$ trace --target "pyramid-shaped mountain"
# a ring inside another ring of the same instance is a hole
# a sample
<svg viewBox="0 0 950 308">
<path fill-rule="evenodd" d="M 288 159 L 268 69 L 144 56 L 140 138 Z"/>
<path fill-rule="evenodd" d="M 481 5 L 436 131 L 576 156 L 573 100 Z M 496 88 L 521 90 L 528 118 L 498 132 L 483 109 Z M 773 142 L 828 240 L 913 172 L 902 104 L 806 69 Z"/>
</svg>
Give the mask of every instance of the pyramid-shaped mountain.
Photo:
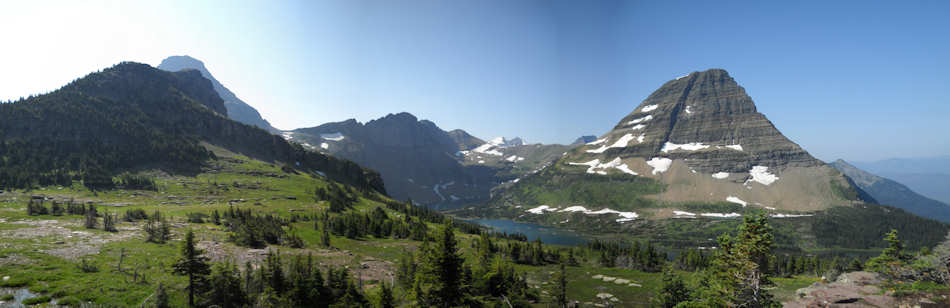
<svg viewBox="0 0 950 308">
<path fill-rule="evenodd" d="M 649 207 L 641 210 L 653 217 L 676 217 L 676 204 L 685 202 L 728 203 L 780 211 L 816 211 L 861 200 L 861 193 L 838 171 L 813 157 L 798 145 L 782 135 L 764 115 L 758 112 L 752 99 L 738 83 L 724 70 L 712 69 L 693 73 L 667 82 L 643 101 L 611 130 L 596 140 L 574 149 L 535 177 L 497 195 L 500 202 L 528 206 L 534 204 L 568 206 L 577 204 L 631 209 Z M 533 190 L 530 185 L 541 185 L 554 192 L 542 195 L 525 193 Z"/>
</svg>

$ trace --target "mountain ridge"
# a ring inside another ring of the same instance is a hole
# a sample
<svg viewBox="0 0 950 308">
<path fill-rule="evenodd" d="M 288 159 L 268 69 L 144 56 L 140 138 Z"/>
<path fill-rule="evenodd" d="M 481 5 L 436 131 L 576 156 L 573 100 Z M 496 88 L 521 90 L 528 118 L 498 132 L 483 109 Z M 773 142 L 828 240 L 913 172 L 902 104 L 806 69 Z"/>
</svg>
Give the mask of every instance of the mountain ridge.
<svg viewBox="0 0 950 308">
<path fill-rule="evenodd" d="M 197 70 L 205 78 L 210 80 L 215 90 L 223 100 L 228 112 L 224 113 L 230 118 L 243 123 L 259 127 L 273 133 L 279 133 L 279 130 L 271 126 L 269 122 L 264 119 L 257 110 L 239 98 L 231 91 L 220 83 L 210 72 L 205 66 L 203 62 L 199 60 L 186 55 L 181 56 L 172 56 L 165 58 L 157 68 L 168 71 L 177 71 L 190 69 Z"/>
<path fill-rule="evenodd" d="M 933 218 L 946 223 L 950 222 L 950 206 L 942 202 L 920 195 L 905 185 L 890 179 L 872 174 L 856 167 L 841 159 L 839 159 L 829 164 L 841 171 L 850 178 L 862 189 L 868 193 L 881 204 L 886 204 L 901 208 L 920 216 Z"/>
</svg>

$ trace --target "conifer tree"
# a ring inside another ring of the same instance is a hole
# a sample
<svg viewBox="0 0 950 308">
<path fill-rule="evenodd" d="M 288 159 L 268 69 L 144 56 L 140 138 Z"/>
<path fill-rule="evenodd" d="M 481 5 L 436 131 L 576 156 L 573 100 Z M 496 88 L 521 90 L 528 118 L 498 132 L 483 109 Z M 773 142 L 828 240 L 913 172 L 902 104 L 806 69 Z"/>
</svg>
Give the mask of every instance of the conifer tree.
<svg viewBox="0 0 950 308">
<path fill-rule="evenodd" d="M 173 274 L 188 276 L 188 286 L 187 286 L 189 302 L 189 306 L 195 307 L 195 296 L 205 290 L 207 286 L 207 277 L 211 272 L 207 257 L 202 255 L 204 252 L 196 247 L 193 231 L 189 230 L 187 233 L 181 249 L 181 255 L 173 266 Z"/>
</svg>

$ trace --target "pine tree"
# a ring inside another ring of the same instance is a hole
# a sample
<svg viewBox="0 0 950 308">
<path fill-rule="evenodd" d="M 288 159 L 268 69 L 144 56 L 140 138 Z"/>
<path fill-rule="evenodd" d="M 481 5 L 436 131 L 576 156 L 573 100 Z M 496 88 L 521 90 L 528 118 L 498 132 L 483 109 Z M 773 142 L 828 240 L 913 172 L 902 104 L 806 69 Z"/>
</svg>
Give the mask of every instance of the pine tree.
<svg viewBox="0 0 950 308">
<path fill-rule="evenodd" d="M 169 303 L 169 297 L 166 289 L 164 285 L 160 282 L 156 290 L 155 297 L 155 303 L 154 308 L 169 308 L 171 307 Z"/>
<path fill-rule="evenodd" d="M 421 294 L 417 294 L 417 299 L 424 305 L 443 307 L 451 307 L 459 305 L 464 296 L 462 292 L 462 267 L 464 260 L 459 253 L 454 233 L 454 228 L 451 221 L 447 220 L 438 237 L 437 241 L 433 247 L 427 248 L 423 267 L 417 275 L 416 282 L 421 288 Z"/>
<path fill-rule="evenodd" d="M 670 268 L 663 273 L 662 280 L 663 284 L 660 293 L 655 296 L 653 302 L 655 307 L 672 308 L 683 302 L 690 300 L 689 296 L 689 292 L 685 284 L 680 276 L 674 273 L 672 269 Z"/>
<path fill-rule="evenodd" d="M 555 280 L 553 284 L 555 288 L 553 295 L 555 300 L 556 305 L 561 308 L 567 308 L 568 301 L 567 298 L 567 279 L 566 275 L 565 264 L 561 262 L 559 272 L 555 276 Z"/>
<path fill-rule="evenodd" d="M 205 290 L 207 285 L 207 277 L 211 272 L 207 257 L 203 256 L 204 252 L 196 247 L 193 231 L 189 230 L 186 235 L 181 251 L 181 255 L 173 266 L 173 273 L 186 276 L 188 277 L 188 290 L 189 306 L 195 307 L 195 296 Z"/>
<path fill-rule="evenodd" d="M 90 229 L 94 229 L 98 226 L 98 222 L 96 209 L 93 205 L 89 205 L 89 209 L 86 211 L 84 220 L 84 224 L 85 228 Z"/>
<path fill-rule="evenodd" d="M 247 297 L 241 284 L 241 280 L 238 270 L 234 265 L 227 263 L 214 264 L 211 276 L 208 280 L 210 288 L 203 301 L 208 304 L 223 308 L 239 308 L 247 304 Z"/>
<path fill-rule="evenodd" d="M 391 308 L 395 307 L 394 303 L 394 299 L 391 286 L 385 283 L 381 283 L 380 298 L 378 306 L 380 308 Z"/>
<path fill-rule="evenodd" d="M 763 211 L 753 215 L 746 215 L 738 229 L 736 236 L 723 235 L 719 237 L 719 248 L 708 273 L 695 296 L 707 306 L 762 307 L 779 307 L 779 303 L 773 300 L 772 296 L 764 287 L 770 283 L 766 270 L 773 257 L 771 253 L 774 238 L 771 226 L 767 223 L 768 217 Z"/>
<path fill-rule="evenodd" d="M 113 214 L 107 213 L 103 215 L 103 228 L 105 231 L 112 232 L 118 232 L 118 231 L 115 226 L 115 222 L 118 218 Z"/>
<path fill-rule="evenodd" d="M 321 244 L 322 246 L 327 248 L 331 247 L 331 239 L 326 220 L 322 223 L 321 238 Z"/>
</svg>

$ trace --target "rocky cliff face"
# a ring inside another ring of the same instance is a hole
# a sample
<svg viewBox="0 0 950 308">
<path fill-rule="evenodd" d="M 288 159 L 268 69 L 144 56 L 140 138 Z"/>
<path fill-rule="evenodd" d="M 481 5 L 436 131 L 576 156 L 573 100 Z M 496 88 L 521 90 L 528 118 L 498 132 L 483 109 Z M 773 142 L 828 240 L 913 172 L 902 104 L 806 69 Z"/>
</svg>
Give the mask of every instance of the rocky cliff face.
<svg viewBox="0 0 950 308">
<path fill-rule="evenodd" d="M 728 172 L 732 173 L 747 172 L 754 166 L 765 166 L 772 170 L 779 170 L 789 167 L 813 167 L 823 165 L 799 146 L 782 135 L 764 115 L 758 112 L 752 100 L 727 72 L 719 68 L 706 71 L 693 73 L 668 82 L 649 96 L 631 113 L 622 119 L 611 132 L 603 137 L 607 139 L 605 144 L 613 144 L 626 135 L 634 138 L 624 147 L 608 148 L 602 153 L 625 156 L 652 157 L 661 157 L 684 160 L 692 169 L 707 173 Z"/>
<path fill-rule="evenodd" d="M 243 123 L 261 128 L 273 133 L 278 133 L 279 131 L 271 126 L 267 121 L 262 118 L 258 111 L 240 99 L 232 92 L 215 79 L 201 61 L 188 56 L 172 56 L 163 60 L 157 68 L 168 71 L 175 72 L 183 70 L 196 70 L 205 78 L 210 80 L 214 89 L 222 99 L 227 110 L 226 114 L 231 119 Z"/>
</svg>

